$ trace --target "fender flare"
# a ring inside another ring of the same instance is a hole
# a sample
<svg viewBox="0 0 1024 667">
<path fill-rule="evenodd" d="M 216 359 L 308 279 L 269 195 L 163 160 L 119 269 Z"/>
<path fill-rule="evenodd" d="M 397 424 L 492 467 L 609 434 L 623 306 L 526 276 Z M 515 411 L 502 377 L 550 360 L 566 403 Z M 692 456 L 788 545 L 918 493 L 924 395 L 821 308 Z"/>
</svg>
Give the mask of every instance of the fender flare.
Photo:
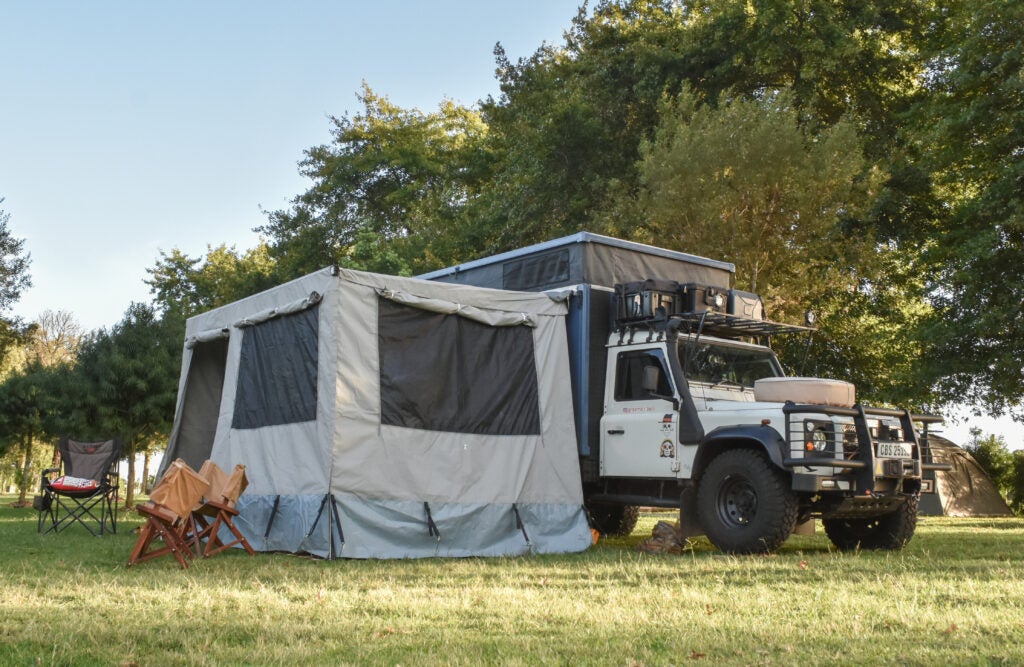
<svg viewBox="0 0 1024 667">
<path fill-rule="evenodd" d="M 787 456 L 788 448 L 782 436 L 773 428 L 763 425 L 722 426 L 709 433 L 701 441 L 694 460 L 692 478 L 698 478 L 710 461 L 722 452 L 732 449 L 748 448 L 762 451 L 767 455 L 772 464 L 781 470 L 790 472 L 782 463 Z"/>
</svg>

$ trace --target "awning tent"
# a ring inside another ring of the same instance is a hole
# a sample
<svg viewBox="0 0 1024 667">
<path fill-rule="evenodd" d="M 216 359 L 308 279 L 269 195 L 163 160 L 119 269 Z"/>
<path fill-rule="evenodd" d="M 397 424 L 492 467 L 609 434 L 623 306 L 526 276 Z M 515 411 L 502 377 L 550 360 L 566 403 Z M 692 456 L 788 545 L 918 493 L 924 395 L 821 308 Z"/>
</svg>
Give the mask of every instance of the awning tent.
<svg viewBox="0 0 1024 667">
<path fill-rule="evenodd" d="M 177 408 L 164 465 L 179 457 L 197 469 L 208 457 L 225 469 L 244 463 L 251 484 L 238 502 L 238 525 L 256 550 L 310 553 L 321 557 L 392 558 L 440 556 L 491 556 L 585 550 L 592 540 L 583 508 L 571 401 L 565 327 L 566 305 L 539 294 L 477 288 L 330 268 L 188 319 Z"/>
</svg>

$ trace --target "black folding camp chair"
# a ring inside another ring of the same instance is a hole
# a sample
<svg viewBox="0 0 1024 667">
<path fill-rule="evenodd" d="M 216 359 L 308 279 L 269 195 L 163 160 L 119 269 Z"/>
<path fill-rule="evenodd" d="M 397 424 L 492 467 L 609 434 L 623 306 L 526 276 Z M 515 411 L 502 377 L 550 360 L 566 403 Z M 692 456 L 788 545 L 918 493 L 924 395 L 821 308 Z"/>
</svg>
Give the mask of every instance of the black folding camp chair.
<svg viewBox="0 0 1024 667">
<path fill-rule="evenodd" d="M 118 463 L 121 451 L 120 441 L 116 439 L 96 442 L 84 442 L 63 438 L 59 444 L 61 467 L 44 470 L 42 475 L 41 492 L 34 504 L 39 513 L 38 532 L 57 532 L 74 523 L 79 523 L 96 537 L 108 532 L 116 533 L 119 480 Z"/>
</svg>

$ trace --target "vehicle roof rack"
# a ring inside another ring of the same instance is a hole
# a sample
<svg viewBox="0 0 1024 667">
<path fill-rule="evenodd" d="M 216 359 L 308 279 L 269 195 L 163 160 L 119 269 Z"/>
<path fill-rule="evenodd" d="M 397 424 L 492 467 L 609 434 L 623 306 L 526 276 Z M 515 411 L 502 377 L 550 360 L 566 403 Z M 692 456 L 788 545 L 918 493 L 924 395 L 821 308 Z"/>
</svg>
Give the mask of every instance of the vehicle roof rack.
<svg viewBox="0 0 1024 667">
<path fill-rule="evenodd" d="M 683 326 L 679 327 L 690 333 L 699 332 L 712 335 L 741 336 L 768 336 L 786 334 L 814 332 L 816 328 L 754 319 L 718 312 L 706 311 L 674 314 L 668 319 L 679 321 Z"/>
</svg>

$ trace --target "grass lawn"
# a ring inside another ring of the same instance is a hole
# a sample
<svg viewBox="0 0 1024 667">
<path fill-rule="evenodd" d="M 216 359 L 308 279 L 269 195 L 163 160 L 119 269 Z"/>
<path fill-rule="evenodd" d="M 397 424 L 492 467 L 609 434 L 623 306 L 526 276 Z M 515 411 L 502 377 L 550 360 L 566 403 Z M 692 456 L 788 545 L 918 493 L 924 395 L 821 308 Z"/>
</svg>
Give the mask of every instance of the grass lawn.
<svg viewBox="0 0 1024 667">
<path fill-rule="evenodd" d="M 118 534 L 95 539 L 78 526 L 56 535 L 37 535 L 35 511 L 10 508 L 11 496 L 0 498 L 0 665 L 110 665 L 133 666 L 254 664 L 307 665 L 422 664 L 765 665 L 867 664 L 948 665 L 1024 664 L 1024 519 L 924 519 L 908 548 L 898 553 L 837 553 L 823 534 L 793 537 L 776 556 L 736 557 L 719 554 L 702 538 L 684 555 L 647 555 L 635 549 L 662 515 L 645 515 L 632 537 L 602 540 L 587 553 L 523 558 L 395 561 L 322 561 L 281 554 L 248 555 L 236 550 L 182 569 L 169 557 L 125 568 L 139 518 L 123 512 Z"/>
</svg>

